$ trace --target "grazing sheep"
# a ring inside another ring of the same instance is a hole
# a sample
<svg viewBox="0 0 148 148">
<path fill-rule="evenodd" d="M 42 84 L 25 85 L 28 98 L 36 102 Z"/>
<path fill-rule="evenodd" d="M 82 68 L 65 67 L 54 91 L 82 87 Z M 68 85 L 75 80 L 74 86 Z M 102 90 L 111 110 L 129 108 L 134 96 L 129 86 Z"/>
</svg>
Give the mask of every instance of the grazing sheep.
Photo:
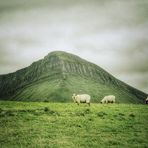
<svg viewBox="0 0 148 148">
<path fill-rule="evenodd" d="M 78 106 L 80 103 L 87 103 L 90 107 L 90 102 L 91 98 L 90 95 L 86 94 L 77 94 L 79 95 L 73 94 L 72 98 L 76 104 L 77 102 Z"/>
<path fill-rule="evenodd" d="M 115 96 L 113 95 L 107 95 L 109 96 L 105 96 L 101 101 L 101 103 L 115 103 Z"/>
<path fill-rule="evenodd" d="M 148 104 L 148 96 L 145 100 L 145 104 Z"/>
</svg>

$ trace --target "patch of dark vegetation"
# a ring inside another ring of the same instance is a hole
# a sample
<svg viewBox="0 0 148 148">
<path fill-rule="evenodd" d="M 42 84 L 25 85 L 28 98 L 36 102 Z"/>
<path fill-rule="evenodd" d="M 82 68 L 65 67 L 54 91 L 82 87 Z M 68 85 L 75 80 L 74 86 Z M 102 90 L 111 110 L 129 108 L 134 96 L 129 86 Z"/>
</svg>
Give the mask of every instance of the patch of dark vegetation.
<svg viewBox="0 0 148 148">
<path fill-rule="evenodd" d="M 86 114 L 90 114 L 91 112 L 89 108 L 88 108 L 84 110 L 85 115 Z"/>
<path fill-rule="evenodd" d="M 122 113 L 118 113 L 119 116 L 124 116 L 126 115 Z"/>
<path fill-rule="evenodd" d="M 37 116 L 41 115 L 45 114 L 44 113 L 43 109 L 24 109 L 22 110 L 18 110 L 15 112 L 22 113 L 27 113 L 32 114 Z"/>
<path fill-rule="evenodd" d="M 3 111 L 1 107 L 0 109 L 0 113 Z"/>
<path fill-rule="evenodd" d="M 89 121 L 94 121 L 94 119 L 92 118 L 88 118 Z"/>
<path fill-rule="evenodd" d="M 129 116 L 130 117 L 134 118 L 135 116 L 135 114 L 134 113 L 130 113 Z"/>
<path fill-rule="evenodd" d="M 17 113 L 12 111 L 13 110 L 1 110 L 0 113 L 0 117 L 8 117 L 17 115 Z"/>
<path fill-rule="evenodd" d="M 48 106 L 47 108 L 46 106 L 44 109 L 45 112 L 48 112 L 49 110 Z"/>
<path fill-rule="evenodd" d="M 85 110 L 80 112 L 80 111 L 75 113 L 76 116 L 84 116 L 91 113 L 91 110 L 88 108 L 86 109 Z"/>
<path fill-rule="evenodd" d="M 15 116 L 20 114 L 29 113 L 37 116 L 46 114 L 49 115 L 55 115 L 59 116 L 60 114 L 57 112 L 52 110 L 47 107 L 43 108 L 45 109 L 29 109 L 15 110 L 9 110 L 11 109 L 7 110 L 4 110 L 0 108 L 0 117 L 4 117 Z"/>
<path fill-rule="evenodd" d="M 119 114 L 113 115 L 114 119 L 117 119 L 121 121 L 125 120 L 125 114 L 121 113 L 117 113 Z"/>
<path fill-rule="evenodd" d="M 105 115 L 106 117 L 107 113 L 100 111 L 102 112 L 98 112 L 97 115 L 99 117 L 104 118 Z"/>
<path fill-rule="evenodd" d="M 15 110 L 18 112 L 23 113 L 27 112 L 28 113 L 33 113 L 37 111 L 38 110 L 40 109 L 24 109 L 22 110 Z"/>
<path fill-rule="evenodd" d="M 75 115 L 78 116 L 85 116 L 85 113 L 83 112 L 76 112 Z"/>
<path fill-rule="evenodd" d="M 60 116 L 60 114 L 56 111 L 54 111 L 50 109 L 47 107 L 45 107 L 44 110 L 45 113 L 49 115 L 53 115 Z"/>
<path fill-rule="evenodd" d="M 80 123 L 73 123 L 72 122 L 71 127 L 75 127 L 78 128 L 76 127 L 80 128 L 84 126 Z"/>
<path fill-rule="evenodd" d="M 128 125 L 125 127 L 129 128 L 127 129 L 134 128 L 134 125 L 130 124 L 132 125 Z"/>
<path fill-rule="evenodd" d="M 109 140 L 108 142 L 110 146 L 112 146 L 115 145 L 113 146 L 117 145 L 121 145 L 120 141 Z"/>
<path fill-rule="evenodd" d="M 46 99 L 43 101 L 47 103 L 50 101 Z"/>
<path fill-rule="evenodd" d="M 81 128 L 82 126 L 81 125 L 77 125 L 77 127 Z"/>
</svg>

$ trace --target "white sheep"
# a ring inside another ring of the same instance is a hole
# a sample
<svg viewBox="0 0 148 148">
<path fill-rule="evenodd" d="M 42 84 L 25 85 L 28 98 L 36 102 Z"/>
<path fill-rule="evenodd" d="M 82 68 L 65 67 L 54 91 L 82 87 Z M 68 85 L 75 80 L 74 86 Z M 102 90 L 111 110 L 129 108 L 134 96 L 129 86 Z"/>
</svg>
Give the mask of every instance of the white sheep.
<svg viewBox="0 0 148 148">
<path fill-rule="evenodd" d="M 74 102 L 78 104 L 79 105 L 81 103 L 87 103 L 90 107 L 90 102 L 91 98 L 90 95 L 86 94 L 77 94 L 79 95 L 73 94 L 72 98 Z"/>
<path fill-rule="evenodd" d="M 107 95 L 109 96 L 105 96 L 101 101 L 101 103 L 115 103 L 115 96 L 113 95 Z"/>
</svg>

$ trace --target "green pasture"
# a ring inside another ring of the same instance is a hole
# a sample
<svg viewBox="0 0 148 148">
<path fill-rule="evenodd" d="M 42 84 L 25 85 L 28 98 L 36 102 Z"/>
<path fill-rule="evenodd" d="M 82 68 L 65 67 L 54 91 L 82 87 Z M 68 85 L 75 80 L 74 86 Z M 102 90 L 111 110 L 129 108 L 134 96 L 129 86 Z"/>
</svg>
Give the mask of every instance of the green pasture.
<svg viewBox="0 0 148 148">
<path fill-rule="evenodd" d="M 32 102 L 0 101 L 0 147 L 3 148 L 45 148 L 84 148 L 104 148 L 109 147 L 122 148 L 144 148 L 148 147 L 148 105 L 128 104 L 101 104 L 93 103 L 90 107 L 86 104 L 82 104 L 78 105 L 73 103 L 60 103 L 38 102 Z"/>
</svg>

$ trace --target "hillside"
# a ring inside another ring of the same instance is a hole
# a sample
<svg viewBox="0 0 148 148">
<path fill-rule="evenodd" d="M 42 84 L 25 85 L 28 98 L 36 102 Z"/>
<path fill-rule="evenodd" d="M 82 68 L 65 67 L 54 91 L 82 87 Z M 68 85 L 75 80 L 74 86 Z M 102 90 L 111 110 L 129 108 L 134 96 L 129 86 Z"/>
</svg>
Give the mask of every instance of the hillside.
<svg viewBox="0 0 148 148">
<path fill-rule="evenodd" d="M 41 60 L 35 62 L 28 67 L 9 74 L 3 75 L 0 76 L 0 99 L 5 100 L 9 100 L 32 101 L 41 101 L 64 102 L 72 102 L 71 95 L 74 93 L 89 93 L 92 97 L 92 102 L 96 102 L 100 101 L 103 96 L 111 94 L 115 95 L 117 99 L 117 102 L 122 103 L 142 103 L 145 98 L 148 95 L 122 82 L 104 70 L 100 67 L 81 58 L 75 55 L 61 51 L 56 51 L 50 53 Z"/>
</svg>

